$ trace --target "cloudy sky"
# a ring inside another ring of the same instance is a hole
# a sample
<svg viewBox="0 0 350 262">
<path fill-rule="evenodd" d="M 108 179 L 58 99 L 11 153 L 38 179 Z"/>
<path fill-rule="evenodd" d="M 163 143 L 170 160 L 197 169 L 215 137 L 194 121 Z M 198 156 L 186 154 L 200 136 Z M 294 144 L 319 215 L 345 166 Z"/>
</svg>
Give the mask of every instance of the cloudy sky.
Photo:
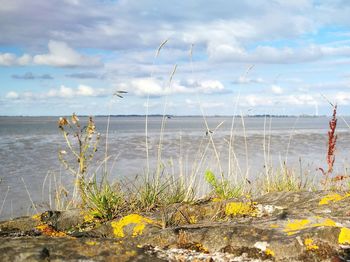
<svg viewBox="0 0 350 262">
<path fill-rule="evenodd" d="M 340 113 L 350 115 L 350 2 L 346 0 L 269 0 L 240 1 L 212 0 L 184 0 L 170 1 L 148 0 L 0 0 L 0 115 L 65 115 L 75 112 L 79 114 L 145 114 L 148 96 L 149 113 L 163 113 L 165 100 L 167 113 L 181 115 L 201 114 L 201 108 L 206 115 L 232 115 L 235 111 L 252 114 L 330 114 L 330 107 L 325 98 L 339 105 Z M 122 100 L 113 95 L 117 90 L 128 91 Z M 158 54 L 157 48 L 166 41 Z"/>
</svg>

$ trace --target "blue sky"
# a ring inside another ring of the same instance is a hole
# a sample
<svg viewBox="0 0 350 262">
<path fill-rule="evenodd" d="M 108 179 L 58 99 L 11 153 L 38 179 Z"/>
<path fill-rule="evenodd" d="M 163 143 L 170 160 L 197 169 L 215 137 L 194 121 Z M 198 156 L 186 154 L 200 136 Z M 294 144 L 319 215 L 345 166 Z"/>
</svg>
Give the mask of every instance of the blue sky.
<svg viewBox="0 0 350 262">
<path fill-rule="evenodd" d="M 147 105 L 151 114 L 161 113 L 167 100 L 167 114 L 186 115 L 201 114 L 201 110 L 208 115 L 231 115 L 235 113 L 252 114 L 331 114 L 331 108 L 324 97 L 339 105 L 339 113 L 350 116 L 350 1 L 328 0 L 321 1 L 301 0 L 287 1 L 281 0 L 261 1 L 188 0 L 168 1 L 146 0 L 129 1 L 85 0 L 32 0 L 0 0 L 0 115 L 68 115 L 72 113 L 93 115 L 104 114 L 145 114 Z M 122 100 L 112 96 L 116 90 L 123 90 L 128 92 Z M 156 52 L 160 44 L 168 39 L 157 57 Z M 170 84 L 169 80 L 175 64 L 177 68 Z"/>
</svg>

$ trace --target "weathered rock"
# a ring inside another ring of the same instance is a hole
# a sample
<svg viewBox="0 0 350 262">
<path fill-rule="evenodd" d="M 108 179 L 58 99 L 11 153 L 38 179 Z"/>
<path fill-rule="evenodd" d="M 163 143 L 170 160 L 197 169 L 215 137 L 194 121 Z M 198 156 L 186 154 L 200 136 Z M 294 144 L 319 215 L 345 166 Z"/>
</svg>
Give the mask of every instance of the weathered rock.
<svg viewBox="0 0 350 262">
<path fill-rule="evenodd" d="M 117 241 L 114 239 L 99 239 L 83 238 L 79 239 L 71 238 L 55 238 L 41 237 L 33 238 L 24 237 L 20 238 L 0 238 L 0 252 L 1 256 L 0 260 L 5 262 L 30 261 L 86 261 L 147 261 L 151 262 L 156 261 L 165 261 L 150 256 L 142 249 L 123 241 Z"/>
<path fill-rule="evenodd" d="M 152 255 L 151 260 L 157 258 L 171 261 L 196 259 L 200 261 L 274 261 L 345 261 L 350 258 L 350 194 L 329 192 L 270 193 L 253 200 L 248 199 L 212 202 L 205 202 L 195 205 L 175 205 L 170 208 L 165 208 L 151 214 L 133 214 L 101 224 L 87 223 L 79 211 L 59 212 L 47 212 L 40 216 L 39 221 L 32 218 L 24 218 L 0 223 L 1 253 L 7 261 L 16 261 L 67 260 L 71 255 L 73 260 L 104 261 L 118 257 L 120 261 L 143 259 L 145 262 Z M 60 238 L 22 237 L 27 234 L 32 235 L 60 236 Z M 10 238 L 4 236 L 23 236 L 18 238 Z"/>
</svg>

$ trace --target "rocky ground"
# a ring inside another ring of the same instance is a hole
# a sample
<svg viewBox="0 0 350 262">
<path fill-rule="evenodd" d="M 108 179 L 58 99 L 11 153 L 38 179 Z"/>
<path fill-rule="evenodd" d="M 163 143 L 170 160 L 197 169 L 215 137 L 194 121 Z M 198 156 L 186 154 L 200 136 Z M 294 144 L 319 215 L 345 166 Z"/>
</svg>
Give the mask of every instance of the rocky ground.
<svg viewBox="0 0 350 262">
<path fill-rule="evenodd" d="M 30 217 L 26 217 L 0 222 L 0 261 L 335 261 L 350 261 L 350 194 L 329 192 L 270 193 L 253 200 L 248 198 L 225 201 L 215 200 L 202 201 L 192 205 L 182 204 L 161 208 L 155 212 L 140 214 L 131 214 L 103 223 L 95 220 L 89 215 L 78 210 L 73 210 L 62 212 L 50 211 Z"/>
</svg>

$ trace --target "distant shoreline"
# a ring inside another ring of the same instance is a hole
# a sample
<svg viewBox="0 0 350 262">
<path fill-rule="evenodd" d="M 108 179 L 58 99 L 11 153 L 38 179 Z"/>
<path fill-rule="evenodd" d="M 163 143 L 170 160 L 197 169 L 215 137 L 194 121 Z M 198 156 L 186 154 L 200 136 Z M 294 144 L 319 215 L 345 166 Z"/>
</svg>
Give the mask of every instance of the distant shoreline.
<svg viewBox="0 0 350 262">
<path fill-rule="evenodd" d="M 258 114 L 256 115 L 243 115 L 243 117 L 248 118 L 260 118 L 264 117 L 281 118 L 298 118 L 296 117 L 303 118 L 320 118 L 329 117 L 326 115 L 317 115 L 319 116 L 313 115 L 282 115 Z M 0 117 L 25 117 L 29 118 L 42 117 L 61 117 L 66 115 L 40 115 L 36 116 L 28 115 L 0 115 Z M 191 118 L 204 117 L 201 115 L 175 115 L 167 114 L 166 117 L 171 118 L 182 117 Z M 111 118 L 112 117 L 118 118 L 133 117 L 140 117 L 138 118 L 146 117 L 146 115 L 131 114 L 129 115 L 110 115 Z M 206 115 L 205 117 L 209 118 L 220 117 L 236 117 L 240 119 L 241 115 Z M 161 117 L 164 115 L 158 114 L 151 114 L 153 115 L 148 115 L 148 117 Z M 93 117 L 108 117 L 109 115 L 93 115 Z M 77 115 L 80 117 L 88 117 L 91 115 Z"/>
</svg>

